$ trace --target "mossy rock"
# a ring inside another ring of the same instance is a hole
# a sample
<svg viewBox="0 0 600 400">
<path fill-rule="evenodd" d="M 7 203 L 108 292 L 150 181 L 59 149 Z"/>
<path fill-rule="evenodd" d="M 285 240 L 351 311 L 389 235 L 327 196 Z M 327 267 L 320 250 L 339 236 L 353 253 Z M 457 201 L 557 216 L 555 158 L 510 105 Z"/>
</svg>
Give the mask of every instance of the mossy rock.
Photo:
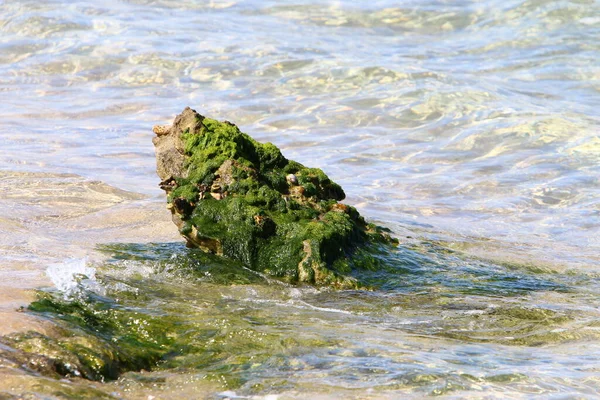
<svg viewBox="0 0 600 400">
<path fill-rule="evenodd" d="M 92 380 L 108 380 L 117 379 L 122 372 L 132 370 L 153 369 L 167 353 L 175 351 L 178 347 L 173 337 L 179 323 L 175 317 L 161 316 L 151 316 L 145 313 L 119 306 L 110 299 L 105 299 L 90 295 L 78 299 L 64 300 L 60 295 L 38 291 L 37 300 L 29 305 L 28 311 L 54 318 L 56 323 L 55 331 L 48 335 L 33 331 L 12 334 L 0 337 L 0 356 L 23 365 L 27 369 L 52 377 L 80 377 Z M 3 354 L 2 345 L 13 349 Z"/>
<path fill-rule="evenodd" d="M 189 246 L 239 261 L 253 269 L 292 283 L 302 282 L 343 288 L 356 287 L 358 283 L 347 274 L 358 265 L 373 264 L 362 260 L 355 262 L 356 250 L 360 248 L 380 249 L 381 245 L 390 246 L 397 243 L 383 229 L 365 221 L 355 208 L 338 202 L 346 198 L 343 189 L 318 168 L 310 168 L 284 157 L 278 148 L 270 143 L 259 143 L 230 123 L 207 118 L 187 107 L 174 121 L 172 126 L 154 126 L 158 176 L 162 179 L 160 187 L 166 191 L 168 204 L 173 220 Z"/>
</svg>

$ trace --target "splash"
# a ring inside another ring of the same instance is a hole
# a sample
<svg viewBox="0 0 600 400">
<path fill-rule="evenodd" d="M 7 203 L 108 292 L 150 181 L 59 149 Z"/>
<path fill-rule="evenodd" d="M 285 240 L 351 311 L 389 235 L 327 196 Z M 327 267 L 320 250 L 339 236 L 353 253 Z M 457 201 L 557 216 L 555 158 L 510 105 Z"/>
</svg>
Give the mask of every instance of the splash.
<svg viewBox="0 0 600 400">
<path fill-rule="evenodd" d="M 64 293 L 65 298 L 73 297 L 76 293 L 80 292 L 83 287 L 93 291 L 98 292 L 100 287 L 96 279 L 96 269 L 87 265 L 87 258 L 75 258 L 68 259 L 60 263 L 50 265 L 46 270 L 46 274 L 51 280 L 55 287 L 60 291 Z"/>
</svg>

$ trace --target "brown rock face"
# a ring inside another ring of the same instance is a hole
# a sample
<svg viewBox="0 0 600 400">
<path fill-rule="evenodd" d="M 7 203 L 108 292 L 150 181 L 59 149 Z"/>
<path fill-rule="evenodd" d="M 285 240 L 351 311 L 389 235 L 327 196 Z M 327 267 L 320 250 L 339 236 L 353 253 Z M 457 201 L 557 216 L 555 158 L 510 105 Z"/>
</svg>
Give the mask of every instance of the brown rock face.
<svg viewBox="0 0 600 400">
<path fill-rule="evenodd" d="M 193 132 L 201 128 L 201 121 L 197 120 L 197 113 L 193 110 L 187 107 L 181 114 L 177 116 L 171 126 L 154 126 L 153 130 L 156 136 L 153 140 L 157 162 L 157 172 L 162 181 L 167 181 L 175 177 L 185 178 L 188 174 L 184 167 L 185 161 L 184 147 L 181 137 L 181 133 L 188 130 Z"/>
</svg>

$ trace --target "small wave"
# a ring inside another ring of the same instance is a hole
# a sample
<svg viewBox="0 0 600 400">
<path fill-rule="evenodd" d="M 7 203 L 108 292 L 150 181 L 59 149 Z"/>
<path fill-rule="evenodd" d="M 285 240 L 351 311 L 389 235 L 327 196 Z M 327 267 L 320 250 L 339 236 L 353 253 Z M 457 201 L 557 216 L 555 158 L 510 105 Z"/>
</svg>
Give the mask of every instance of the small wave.
<svg viewBox="0 0 600 400">
<path fill-rule="evenodd" d="M 277 306 L 286 307 L 290 307 L 300 309 L 306 309 L 324 312 L 353 315 L 351 311 L 341 309 L 315 306 L 302 300 L 295 299 L 291 299 L 286 301 L 268 299 L 246 298 L 248 299 L 242 299 L 241 301 L 257 304 L 273 304 Z M 222 298 L 230 299 L 233 297 L 226 296 Z"/>
<path fill-rule="evenodd" d="M 47 275 L 58 290 L 64 293 L 65 297 L 71 297 L 77 292 L 81 290 L 83 284 L 87 289 L 98 291 L 99 285 L 96 279 L 96 269 L 87 265 L 87 258 L 74 258 L 68 259 L 60 263 L 50 265 L 46 270 Z"/>
<path fill-rule="evenodd" d="M 280 396 L 271 394 L 272 395 L 258 396 L 248 396 L 238 395 L 236 392 L 228 390 L 220 393 L 218 393 L 218 396 L 223 399 L 240 399 L 263 400 L 276 400 L 280 398 L 278 397 Z"/>
</svg>

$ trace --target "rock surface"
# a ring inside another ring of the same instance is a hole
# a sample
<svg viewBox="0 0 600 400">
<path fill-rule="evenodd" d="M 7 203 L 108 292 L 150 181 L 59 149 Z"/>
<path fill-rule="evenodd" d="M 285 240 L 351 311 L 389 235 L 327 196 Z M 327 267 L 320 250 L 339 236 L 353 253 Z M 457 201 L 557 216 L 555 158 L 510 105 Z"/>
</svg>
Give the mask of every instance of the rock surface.
<svg viewBox="0 0 600 400">
<path fill-rule="evenodd" d="M 154 126 L 154 141 L 160 186 L 167 194 L 167 208 L 171 210 L 173 220 L 189 246 L 239 261 L 250 268 L 293 283 L 302 282 L 340 287 L 357 287 L 357 281 L 347 275 L 354 269 L 364 265 L 373 266 L 372 260 L 357 260 L 356 250 L 392 245 L 396 242 L 382 228 L 366 223 L 355 208 L 338 202 L 345 198 L 344 191 L 320 169 L 308 168 L 297 162 L 285 158 L 277 147 L 270 143 L 260 143 L 240 131 L 234 124 L 207 118 L 187 107 L 174 121 L 172 126 Z M 360 251 L 362 259 L 369 252 Z"/>
</svg>

